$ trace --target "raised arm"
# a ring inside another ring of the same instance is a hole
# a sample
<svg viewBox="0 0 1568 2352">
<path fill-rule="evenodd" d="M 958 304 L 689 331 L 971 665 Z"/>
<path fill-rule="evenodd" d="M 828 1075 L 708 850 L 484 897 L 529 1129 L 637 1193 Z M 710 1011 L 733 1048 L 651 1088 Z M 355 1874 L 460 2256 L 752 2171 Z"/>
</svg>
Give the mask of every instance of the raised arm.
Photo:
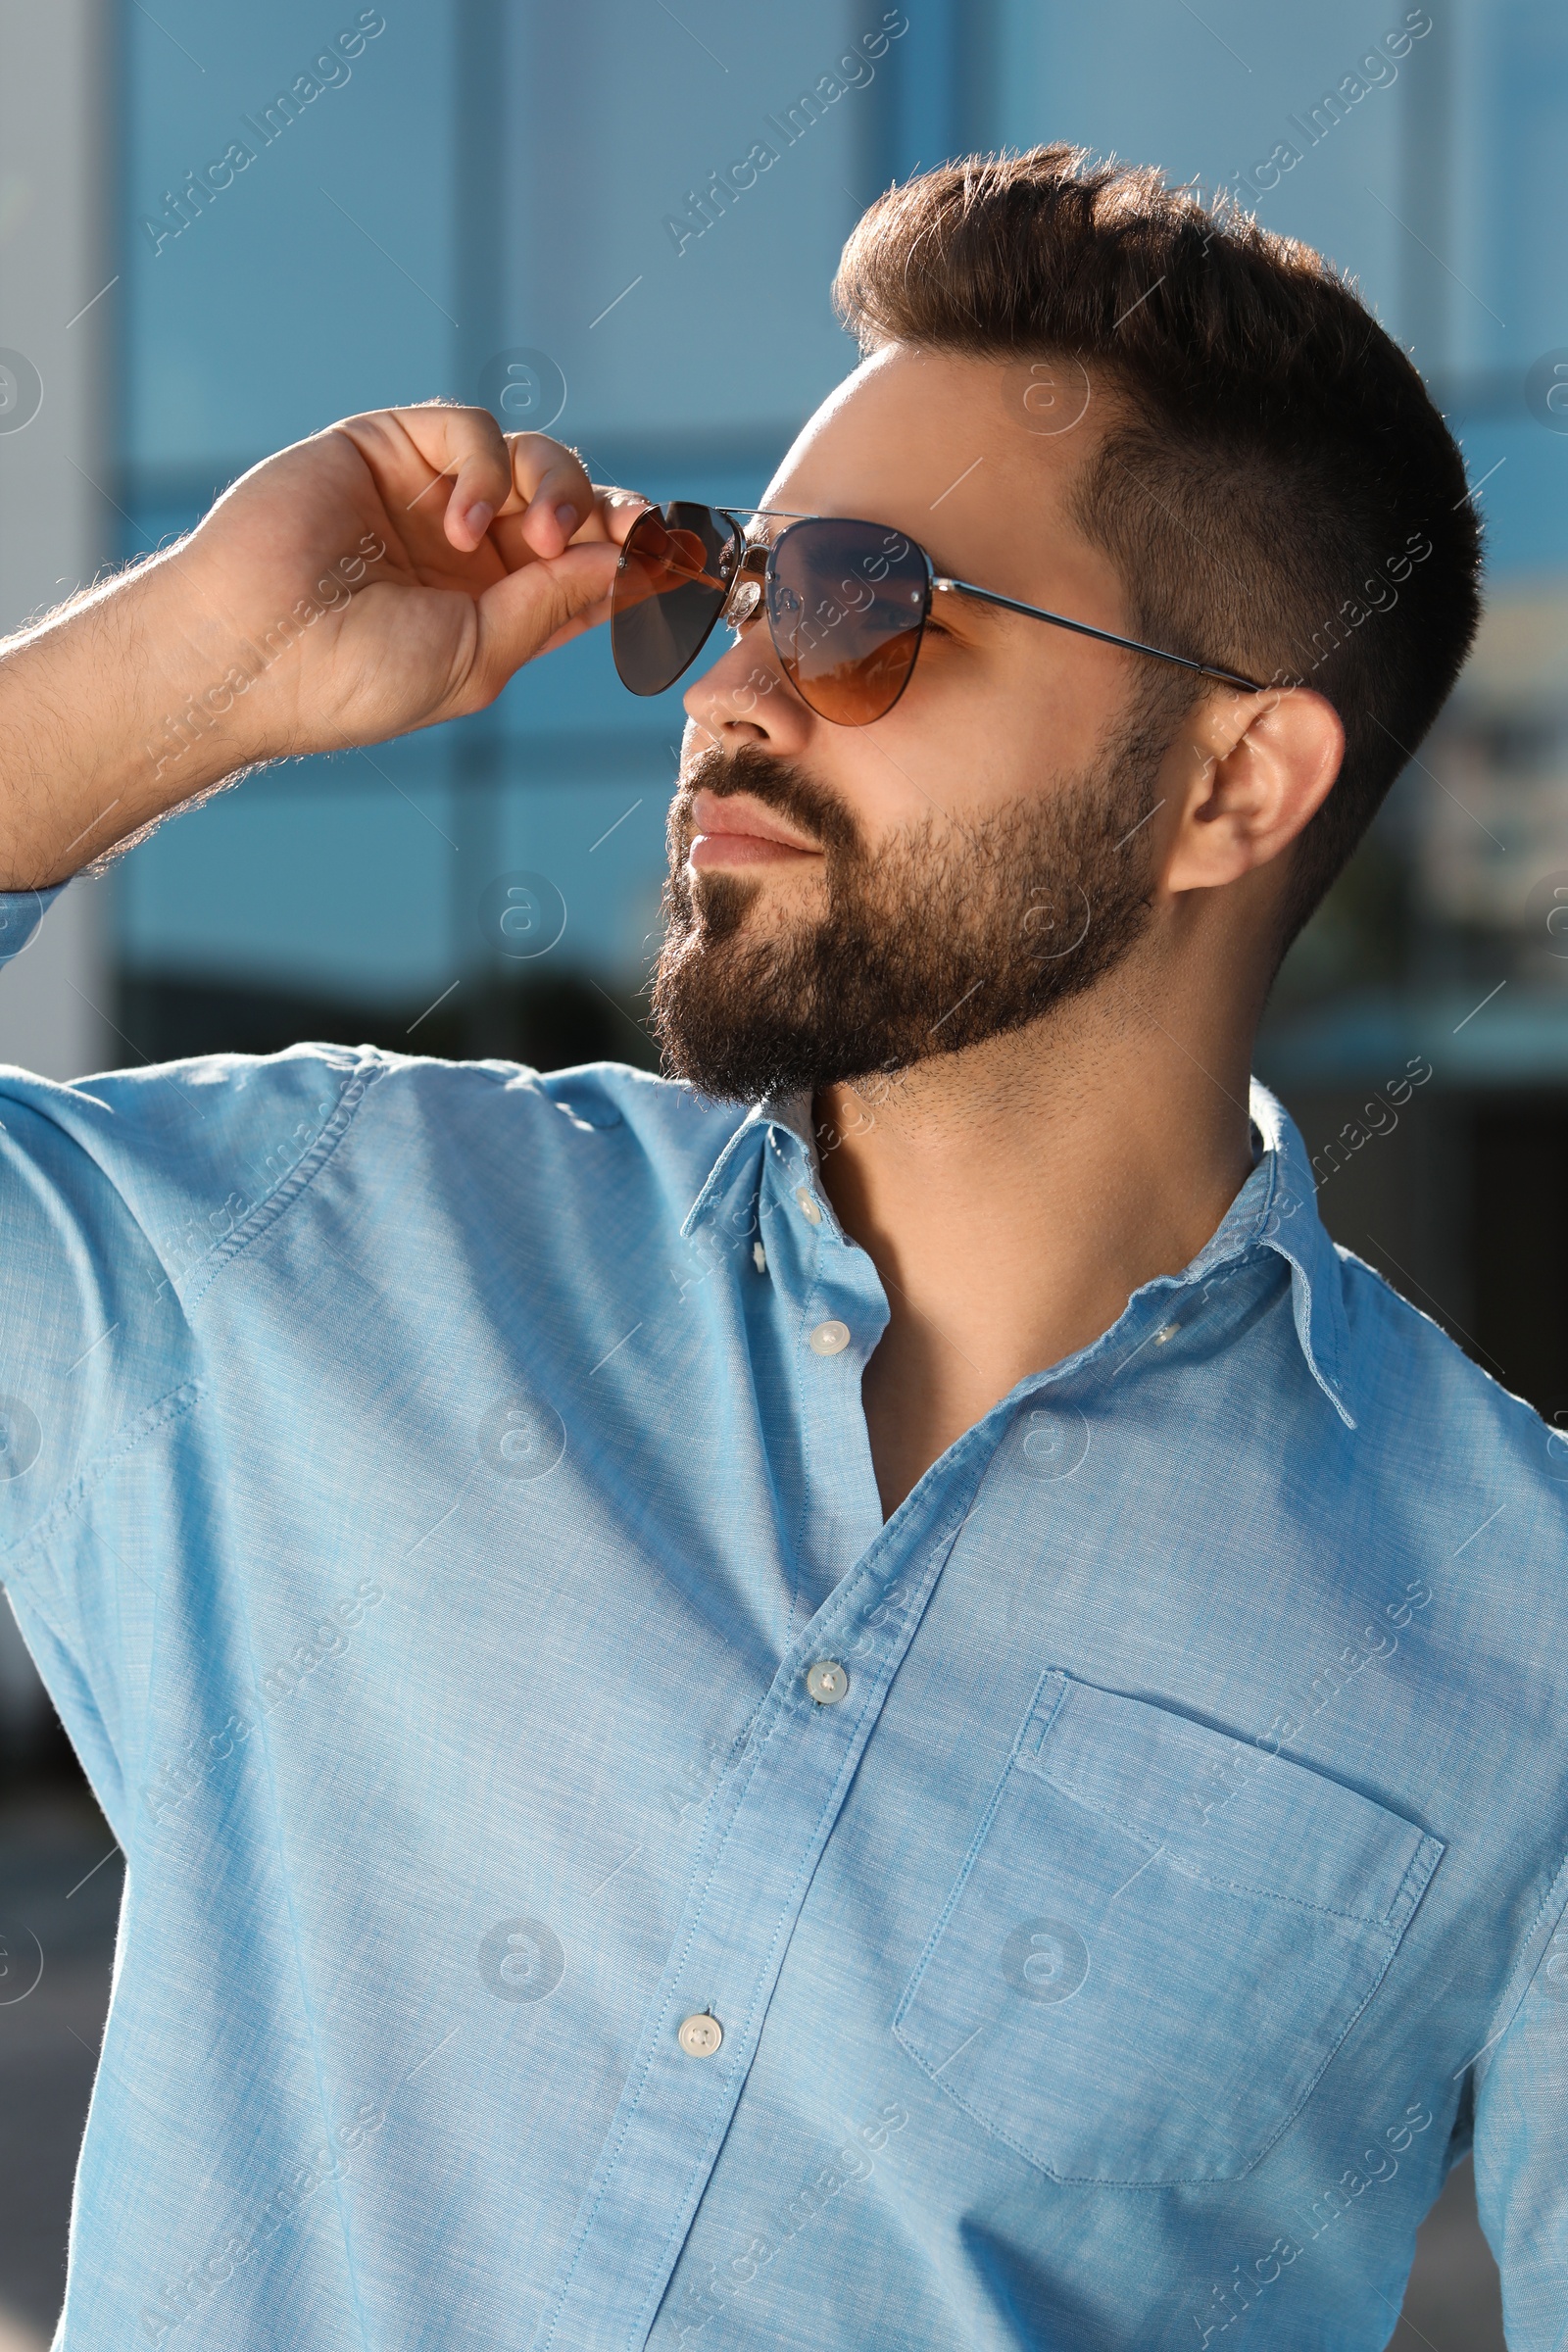
<svg viewBox="0 0 1568 2352">
<path fill-rule="evenodd" d="M 487 411 L 431 405 L 354 416 L 265 461 L 236 482 L 184 541 L 95 588 L 0 645 L 0 888 L 38 888 L 64 879 L 181 803 L 245 768 L 279 758 L 368 744 L 486 707 L 520 665 L 605 617 L 618 545 L 642 502 L 631 494 L 594 489 L 575 455 L 543 435 L 503 435 Z"/>
</svg>

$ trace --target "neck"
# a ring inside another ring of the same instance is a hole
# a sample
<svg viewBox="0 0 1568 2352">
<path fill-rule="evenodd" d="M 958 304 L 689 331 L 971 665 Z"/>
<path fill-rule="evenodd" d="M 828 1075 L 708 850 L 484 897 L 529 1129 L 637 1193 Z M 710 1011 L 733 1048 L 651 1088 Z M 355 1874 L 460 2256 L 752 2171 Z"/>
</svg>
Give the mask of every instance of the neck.
<svg viewBox="0 0 1568 2352">
<path fill-rule="evenodd" d="M 1179 1272 L 1214 1233 L 1252 1164 L 1247 1106 L 1252 1022 L 1216 1014 L 1198 990 L 1127 976 L 1124 969 L 1023 1030 L 919 1064 L 897 1078 L 827 1087 L 814 1098 L 824 1186 L 845 1230 L 870 1253 L 888 1296 L 892 1321 L 863 1374 L 862 1393 L 884 1509 L 890 1515 L 930 1463 L 1023 1378 L 1089 1345 L 1116 1320 L 1133 1292 L 1156 1275 Z"/>
</svg>

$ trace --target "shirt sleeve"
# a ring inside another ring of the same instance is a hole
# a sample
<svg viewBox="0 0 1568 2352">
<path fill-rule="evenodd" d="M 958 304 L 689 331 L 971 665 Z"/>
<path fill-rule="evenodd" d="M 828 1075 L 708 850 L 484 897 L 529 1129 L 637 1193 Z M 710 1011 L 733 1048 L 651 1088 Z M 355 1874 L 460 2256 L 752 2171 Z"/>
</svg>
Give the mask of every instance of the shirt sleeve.
<svg viewBox="0 0 1568 2352">
<path fill-rule="evenodd" d="M 63 883 L 45 889 L 10 893 L 0 892 L 0 966 L 11 962 L 31 944 L 44 914 L 67 886 Z"/>
<path fill-rule="evenodd" d="M 1475 2168 L 1480 2218 L 1501 2273 L 1505 2332 L 1510 2352 L 1554 2352 L 1563 2342 L 1563 2317 L 1568 2308 L 1568 1869 L 1564 1866 L 1521 1959 L 1493 2042 L 1476 2064 Z"/>
<path fill-rule="evenodd" d="M 202 1512 L 220 1507 L 181 1468 L 180 1432 L 193 1422 L 207 1369 L 190 1311 L 220 1263 L 304 1186 L 349 1121 L 367 1084 L 367 1056 L 332 1047 L 302 1047 L 269 1059 L 226 1056 L 114 1072 L 60 1085 L 0 1064 L 0 1580 L 113 1823 L 146 1696 L 161 1580 L 171 1557 L 203 1545 Z M 0 956 L 42 910 L 0 895 Z"/>
</svg>

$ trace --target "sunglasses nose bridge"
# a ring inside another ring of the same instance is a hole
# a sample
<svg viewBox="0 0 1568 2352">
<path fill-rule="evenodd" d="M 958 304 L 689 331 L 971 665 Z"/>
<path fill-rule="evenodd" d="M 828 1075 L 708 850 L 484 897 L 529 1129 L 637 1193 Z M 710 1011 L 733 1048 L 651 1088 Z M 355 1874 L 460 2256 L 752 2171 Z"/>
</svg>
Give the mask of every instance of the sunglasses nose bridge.
<svg viewBox="0 0 1568 2352">
<path fill-rule="evenodd" d="M 738 628 L 757 612 L 761 602 L 769 550 L 766 544 L 753 541 L 747 544 L 730 576 L 728 593 L 720 617 L 720 624 Z"/>
</svg>

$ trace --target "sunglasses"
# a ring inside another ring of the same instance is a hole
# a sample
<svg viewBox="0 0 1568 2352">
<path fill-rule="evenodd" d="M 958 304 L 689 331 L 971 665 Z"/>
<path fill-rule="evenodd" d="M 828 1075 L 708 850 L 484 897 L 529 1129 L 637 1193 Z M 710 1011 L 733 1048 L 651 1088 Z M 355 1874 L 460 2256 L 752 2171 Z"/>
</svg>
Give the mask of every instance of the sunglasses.
<svg viewBox="0 0 1568 2352">
<path fill-rule="evenodd" d="M 885 715 L 897 703 L 913 671 L 936 591 L 952 591 L 1099 641 L 1173 663 L 1249 692 L 1263 691 L 1257 682 L 1227 668 L 1181 656 L 937 573 L 927 551 L 896 530 L 865 520 L 790 514 L 782 510 L 724 510 L 677 500 L 643 512 L 623 542 L 612 596 L 611 640 L 615 669 L 626 688 L 644 697 L 664 691 L 692 664 L 721 617 L 738 629 L 763 606 L 781 669 L 808 709 L 834 724 L 865 725 Z M 771 543 L 746 537 L 740 514 L 785 518 L 788 525 Z"/>
</svg>

